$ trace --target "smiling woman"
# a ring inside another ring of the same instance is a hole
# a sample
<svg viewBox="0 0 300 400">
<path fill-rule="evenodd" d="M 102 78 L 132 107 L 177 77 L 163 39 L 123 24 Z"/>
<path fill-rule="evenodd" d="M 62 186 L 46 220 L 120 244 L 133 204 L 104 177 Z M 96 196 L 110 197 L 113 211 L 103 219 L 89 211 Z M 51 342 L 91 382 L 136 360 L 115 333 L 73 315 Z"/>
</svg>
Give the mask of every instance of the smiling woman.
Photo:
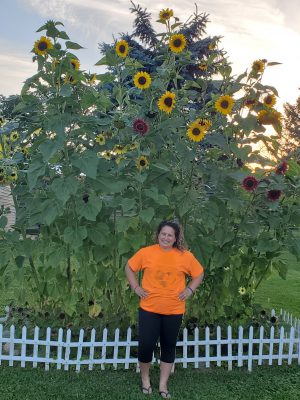
<svg viewBox="0 0 300 400">
<path fill-rule="evenodd" d="M 141 249 L 129 259 L 125 269 L 128 280 L 133 291 L 140 297 L 139 320 L 139 339 L 138 358 L 141 372 L 142 390 L 144 394 L 152 394 L 149 371 L 154 349 L 158 338 L 160 338 L 161 350 L 160 376 L 159 389 L 161 396 L 165 398 L 170 398 L 167 386 L 168 381 L 175 357 L 176 340 L 185 310 L 185 301 L 193 294 L 203 279 L 203 268 L 196 258 L 185 247 L 181 226 L 175 221 L 163 221 L 159 224 L 156 234 L 156 244 L 145 247 Z M 137 271 L 143 271 L 142 286 L 137 282 L 136 275 Z M 186 285 L 186 276 L 193 278 L 187 287 Z"/>
</svg>

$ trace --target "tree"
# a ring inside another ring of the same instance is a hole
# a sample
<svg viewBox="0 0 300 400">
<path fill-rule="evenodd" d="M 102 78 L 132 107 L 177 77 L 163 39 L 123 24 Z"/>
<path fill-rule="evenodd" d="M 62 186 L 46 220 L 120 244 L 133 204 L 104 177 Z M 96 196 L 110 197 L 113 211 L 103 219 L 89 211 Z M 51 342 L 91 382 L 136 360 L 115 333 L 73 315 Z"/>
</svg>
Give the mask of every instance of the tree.
<svg viewBox="0 0 300 400">
<path fill-rule="evenodd" d="M 292 152 L 296 154 L 298 151 L 298 158 L 299 160 L 300 137 L 300 97 L 298 97 L 295 104 L 293 105 L 289 103 L 284 104 L 284 110 L 285 114 L 284 123 L 284 136 L 283 134 L 284 142 L 284 149 L 286 154 L 292 153 Z"/>
</svg>

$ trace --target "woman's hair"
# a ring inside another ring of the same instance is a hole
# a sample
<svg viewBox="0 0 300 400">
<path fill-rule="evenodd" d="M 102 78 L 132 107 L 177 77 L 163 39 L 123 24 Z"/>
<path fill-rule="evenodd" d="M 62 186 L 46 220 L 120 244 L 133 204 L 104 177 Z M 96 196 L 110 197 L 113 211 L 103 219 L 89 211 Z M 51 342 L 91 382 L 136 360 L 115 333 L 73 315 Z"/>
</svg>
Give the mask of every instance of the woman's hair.
<svg viewBox="0 0 300 400">
<path fill-rule="evenodd" d="M 179 223 L 175 221 L 162 221 L 158 226 L 156 233 L 156 242 L 158 242 L 158 238 L 159 234 L 164 227 L 167 226 L 172 227 L 175 233 L 175 239 L 176 239 L 173 245 L 174 248 L 175 246 L 178 250 L 182 251 L 187 249 L 187 247 L 185 243 L 183 233 L 183 229 Z"/>
</svg>

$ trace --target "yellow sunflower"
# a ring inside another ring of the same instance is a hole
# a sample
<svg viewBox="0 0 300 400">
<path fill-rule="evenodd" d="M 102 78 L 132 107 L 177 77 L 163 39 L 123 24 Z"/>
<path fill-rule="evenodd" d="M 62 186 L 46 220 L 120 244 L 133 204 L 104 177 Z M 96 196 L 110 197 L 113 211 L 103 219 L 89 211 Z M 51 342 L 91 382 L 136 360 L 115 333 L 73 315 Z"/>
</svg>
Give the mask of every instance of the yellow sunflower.
<svg viewBox="0 0 300 400">
<path fill-rule="evenodd" d="M 230 114 L 232 110 L 234 103 L 234 101 L 232 97 L 228 95 L 223 95 L 218 98 L 215 103 L 215 107 L 217 111 L 225 115 Z"/>
<path fill-rule="evenodd" d="M 240 287 L 238 290 L 238 291 L 241 295 L 245 295 L 246 293 L 246 288 L 244 287 Z"/>
<path fill-rule="evenodd" d="M 169 47 L 171 51 L 175 53 L 179 53 L 183 51 L 187 44 L 185 36 L 182 34 L 175 34 L 173 35 L 172 35 L 169 41 Z"/>
<path fill-rule="evenodd" d="M 125 40 L 121 40 L 116 43 L 115 50 L 118 56 L 122 58 L 125 58 L 128 54 L 129 50 L 129 46 L 127 41 Z"/>
<path fill-rule="evenodd" d="M 282 118 L 282 114 L 274 109 L 270 107 L 269 106 L 268 110 L 264 109 L 259 112 L 257 118 L 257 120 L 260 124 L 265 125 L 275 125 L 280 123 Z"/>
<path fill-rule="evenodd" d="M 207 69 L 207 64 L 204 62 L 203 62 L 199 65 L 199 69 L 202 71 L 206 71 Z"/>
<path fill-rule="evenodd" d="M 268 107 L 273 107 L 276 103 L 276 99 L 275 95 L 271 94 L 266 95 L 263 99 L 263 103 Z"/>
<path fill-rule="evenodd" d="M 114 153 L 118 154 L 122 154 L 126 153 L 126 146 L 118 144 L 118 145 L 115 146 L 113 150 Z"/>
<path fill-rule="evenodd" d="M 74 58 L 70 60 L 70 62 L 74 70 L 79 70 L 80 68 L 80 61 L 78 59 L 74 59 Z"/>
<path fill-rule="evenodd" d="M 101 146 L 105 144 L 105 136 L 102 134 L 98 134 L 96 137 L 95 141 L 100 145 L 101 145 Z"/>
<path fill-rule="evenodd" d="M 262 73 L 264 71 L 265 67 L 265 62 L 262 60 L 255 60 L 252 65 L 252 71 L 255 73 Z"/>
<path fill-rule="evenodd" d="M 217 42 L 213 41 L 209 43 L 208 48 L 210 50 L 214 50 L 216 47 L 216 43 Z"/>
<path fill-rule="evenodd" d="M 68 74 L 67 73 L 64 79 L 64 83 L 76 84 L 78 81 L 75 79 L 74 79 L 72 75 Z"/>
<path fill-rule="evenodd" d="M 12 131 L 10 135 L 10 141 L 12 142 L 16 142 L 19 138 L 19 133 L 16 131 Z"/>
<path fill-rule="evenodd" d="M 187 131 L 187 135 L 192 141 L 199 142 L 205 137 L 207 131 L 210 126 L 209 121 L 207 120 L 201 119 L 197 119 L 189 125 L 189 127 Z"/>
<path fill-rule="evenodd" d="M 165 22 L 175 15 L 173 14 L 173 10 L 168 8 L 166 9 L 164 9 L 160 11 L 159 15 L 160 21 Z"/>
<path fill-rule="evenodd" d="M 89 74 L 88 77 L 87 83 L 91 85 L 92 85 L 96 82 L 97 78 L 96 74 Z"/>
<path fill-rule="evenodd" d="M 165 112 L 169 114 L 173 109 L 175 106 L 175 94 L 169 91 L 167 91 L 162 95 L 158 101 L 158 106 L 160 110 Z"/>
<path fill-rule="evenodd" d="M 149 164 L 149 163 L 148 159 L 144 156 L 140 156 L 136 161 L 136 165 L 137 169 L 141 171 L 142 170 L 148 168 Z"/>
<path fill-rule="evenodd" d="M 103 152 L 98 152 L 97 155 L 98 157 L 102 157 L 107 160 L 111 160 L 113 155 L 111 151 L 109 150 L 107 150 Z"/>
<path fill-rule="evenodd" d="M 48 50 L 53 48 L 53 44 L 50 39 L 44 36 L 43 36 L 38 40 L 36 41 L 34 45 L 34 49 L 35 53 L 39 55 L 43 55 L 47 54 Z"/>
<path fill-rule="evenodd" d="M 136 73 L 133 79 L 134 85 L 138 88 L 142 90 L 149 88 L 151 84 L 151 76 L 146 72 L 140 72 Z"/>
<path fill-rule="evenodd" d="M 17 173 L 16 171 L 12 171 L 8 177 L 8 180 L 11 181 L 16 181 L 18 177 Z"/>
</svg>

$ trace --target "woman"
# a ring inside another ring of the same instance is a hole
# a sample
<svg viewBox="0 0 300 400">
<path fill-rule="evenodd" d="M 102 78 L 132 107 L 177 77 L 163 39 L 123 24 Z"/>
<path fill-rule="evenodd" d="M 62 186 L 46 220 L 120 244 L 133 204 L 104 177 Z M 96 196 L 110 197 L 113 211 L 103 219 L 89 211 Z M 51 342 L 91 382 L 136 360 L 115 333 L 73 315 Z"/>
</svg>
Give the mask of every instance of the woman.
<svg viewBox="0 0 300 400">
<path fill-rule="evenodd" d="M 140 297 L 139 320 L 139 340 L 138 357 L 140 368 L 143 394 L 152 394 L 149 371 L 153 353 L 158 338 L 160 338 L 161 354 L 159 392 L 163 398 L 171 398 L 167 385 L 175 357 L 176 342 L 183 315 L 185 311 L 185 301 L 193 294 L 203 279 L 203 268 L 190 251 L 185 250 L 180 227 L 176 222 L 162 221 L 158 227 L 156 237 L 157 244 L 142 248 L 129 259 L 125 269 L 127 278 L 132 289 Z M 144 272 L 141 287 L 136 279 L 136 273 L 141 270 Z M 193 277 L 188 286 L 186 286 L 186 276 Z"/>
</svg>

